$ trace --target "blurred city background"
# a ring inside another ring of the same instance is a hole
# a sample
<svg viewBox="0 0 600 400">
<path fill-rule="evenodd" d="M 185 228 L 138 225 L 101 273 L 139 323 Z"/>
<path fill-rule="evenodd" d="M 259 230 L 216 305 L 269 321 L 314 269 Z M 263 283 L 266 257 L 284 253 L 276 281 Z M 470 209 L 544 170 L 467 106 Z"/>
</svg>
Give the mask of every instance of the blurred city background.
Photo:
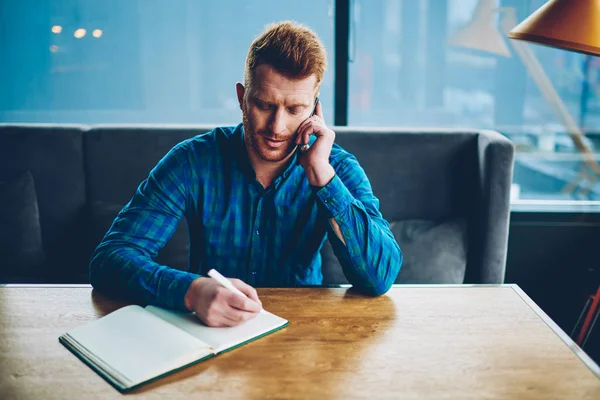
<svg viewBox="0 0 600 400">
<path fill-rule="evenodd" d="M 334 46 L 335 0 L 103 0 L 1 0 L 0 5 L 0 122 L 99 124 L 106 123 L 185 124 L 238 124 L 241 118 L 235 95 L 235 83 L 243 78 L 244 63 L 249 44 L 269 22 L 290 19 L 304 23 L 317 32 L 327 48 L 330 63 L 320 94 L 328 124 L 333 124 L 335 50 Z M 583 145 L 589 152 L 587 162 L 564 124 L 543 95 L 522 60 L 512 51 L 506 56 L 448 45 L 450 37 L 473 19 L 478 0 L 352 0 L 349 44 L 348 126 L 423 127 L 461 129 L 494 129 L 511 138 L 517 147 L 512 203 L 536 207 L 573 202 L 592 205 L 600 204 L 600 184 L 593 166 L 598 165 L 600 140 L 600 58 L 528 44 L 583 135 Z M 496 7 L 513 7 L 519 22 L 543 4 L 545 0 L 496 0 Z"/>
</svg>

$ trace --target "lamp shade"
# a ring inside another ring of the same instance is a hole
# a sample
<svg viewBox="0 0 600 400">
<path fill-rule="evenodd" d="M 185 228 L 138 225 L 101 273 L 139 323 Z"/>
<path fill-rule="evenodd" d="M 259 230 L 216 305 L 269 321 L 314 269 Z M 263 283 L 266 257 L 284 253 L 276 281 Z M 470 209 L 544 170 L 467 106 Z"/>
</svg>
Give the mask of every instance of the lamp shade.
<svg viewBox="0 0 600 400">
<path fill-rule="evenodd" d="M 508 36 L 512 39 L 524 40 L 545 45 L 592 55 L 600 55 L 600 0 L 550 0 L 517 26 L 511 30 Z"/>
<path fill-rule="evenodd" d="M 472 18 L 469 23 L 450 36 L 447 43 L 453 46 L 473 49 L 509 57 L 511 54 L 503 36 L 496 26 L 495 19 L 495 0 L 480 0 L 476 7 Z"/>
</svg>

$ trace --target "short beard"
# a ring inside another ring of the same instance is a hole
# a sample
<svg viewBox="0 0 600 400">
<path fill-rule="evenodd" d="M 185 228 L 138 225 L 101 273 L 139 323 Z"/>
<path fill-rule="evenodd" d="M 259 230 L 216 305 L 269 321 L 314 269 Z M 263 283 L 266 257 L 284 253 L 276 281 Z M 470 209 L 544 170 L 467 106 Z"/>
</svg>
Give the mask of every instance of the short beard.
<svg viewBox="0 0 600 400">
<path fill-rule="evenodd" d="M 296 145 L 293 139 L 289 141 L 286 145 L 279 149 L 275 150 L 269 150 L 261 146 L 259 141 L 259 137 L 267 136 L 255 131 L 253 124 L 249 120 L 245 107 L 242 107 L 242 121 L 244 129 L 244 140 L 246 144 L 254 154 L 256 154 L 261 160 L 269 162 L 279 162 L 285 160 L 295 149 Z"/>
</svg>

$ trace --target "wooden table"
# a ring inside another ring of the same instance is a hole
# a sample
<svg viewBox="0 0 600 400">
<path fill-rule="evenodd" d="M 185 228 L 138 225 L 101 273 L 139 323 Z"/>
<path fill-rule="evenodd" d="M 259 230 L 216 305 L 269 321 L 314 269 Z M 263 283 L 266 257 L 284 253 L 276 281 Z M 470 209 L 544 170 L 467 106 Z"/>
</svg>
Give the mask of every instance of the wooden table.
<svg viewBox="0 0 600 400">
<path fill-rule="evenodd" d="M 494 286 L 395 286 L 387 295 L 376 298 L 363 297 L 345 288 L 261 289 L 259 293 L 265 308 L 289 320 L 291 324 L 283 330 L 139 388 L 127 396 L 162 399 L 189 398 L 288 398 L 343 399 L 351 398 L 462 399 L 500 398 L 515 399 L 600 399 L 600 369 L 515 285 Z M 104 315 L 124 305 L 95 292 L 88 286 L 31 286 L 8 285 L 0 288 L 0 399 L 44 399 L 123 398 L 121 394 L 59 344 L 57 339 L 60 334 Z"/>
</svg>

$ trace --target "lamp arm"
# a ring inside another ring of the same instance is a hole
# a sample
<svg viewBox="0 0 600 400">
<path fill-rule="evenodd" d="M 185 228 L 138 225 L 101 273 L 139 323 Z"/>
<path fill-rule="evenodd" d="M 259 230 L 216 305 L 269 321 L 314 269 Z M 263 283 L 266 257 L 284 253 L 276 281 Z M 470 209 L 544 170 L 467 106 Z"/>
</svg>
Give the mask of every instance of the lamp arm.
<svg viewBox="0 0 600 400">
<path fill-rule="evenodd" d="M 529 74 L 559 120 L 566 128 L 569 135 L 577 148 L 582 154 L 583 160 L 596 174 L 600 175 L 600 165 L 583 139 L 584 136 L 580 128 L 574 120 L 546 73 L 539 61 L 527 43 L 516 40 L 510 40 L 512 46 L 515 51 L 527 69 Z M 506 13 L 501 25 L 504 33 L 507 34 L 516 24 L 515 10 L 511 7 L 501 7 L 496 9 L 499 12 Z"/>
</svg>

